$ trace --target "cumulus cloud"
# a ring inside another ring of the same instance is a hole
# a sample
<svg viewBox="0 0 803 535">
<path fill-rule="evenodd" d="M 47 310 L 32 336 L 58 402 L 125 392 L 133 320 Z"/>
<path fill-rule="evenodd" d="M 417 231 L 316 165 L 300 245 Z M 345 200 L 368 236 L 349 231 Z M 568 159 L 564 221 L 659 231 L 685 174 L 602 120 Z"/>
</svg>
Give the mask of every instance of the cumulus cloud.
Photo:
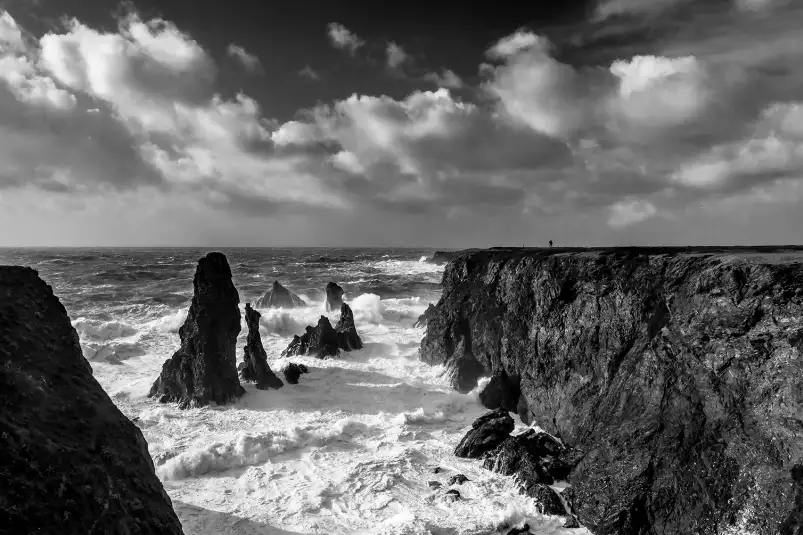
<svg viewBox="0 0 803 535">
<path fill-rule="evenodd" d="M 259 59 L 256 55 L 251 54 L 242 47 L 231 43 L 227 48 L 227 55 L 237 60 L 249 71 L 253 73 L 258 73 L 263 72 L 263 68 Z"/>
<path fill-rule="evenodd" d="M 389 68 L 394 69 L 398 68 L 410 58 L 403 48 L 394 42 L 389 42 L 386 47 L 387 65 Z"/>
<path fill-rule="evenodd" d="M 356 54 L 357 50 L 364 45 L 365 42 L 354 33 L 341 24 L 333 22 L 327 26 L 328 35 L 333 46 L 341 49 L 348 50 L 352 55 Z"/>
<path fill-rule="evenodd" d="M 447 69 L 444 69 L 440 72 L 432 72 L 424 75 L 424 79 L 434 84 L 439 88 L 458 89 L 462 88 L 464 85 L 463 80 L 451 70 Z"/>
<path fill-rule="evenodd" d="M 7 12 L 0 13 L 0 51 L 13 50 L 18 50 L 24 47 L 22 33 L 14 18 Z"/>
<path fill-rule="evenodd" d="M 657 211 L 656 207 L 651 203 L 647 201 L 636 199 L 627 199 L 615 203 L 610 206 L 610 216 L 607 223 L 612 227 L 620 228 L 642 222 L 656 215 Z"/>
</svg>

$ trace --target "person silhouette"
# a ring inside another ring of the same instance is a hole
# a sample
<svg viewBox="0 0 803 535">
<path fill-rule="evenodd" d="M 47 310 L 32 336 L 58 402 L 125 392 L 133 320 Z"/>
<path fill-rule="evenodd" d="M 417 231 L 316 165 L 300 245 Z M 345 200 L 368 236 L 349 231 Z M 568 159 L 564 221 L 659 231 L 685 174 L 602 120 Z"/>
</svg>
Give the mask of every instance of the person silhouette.
<svg viewBox="0 0 803 535">
<path fill-rule="evenodd" d="M 549 243 L 550 249 L 553 245 L 553 241 L 551 240 L 549 240 Z"/>
</svg>

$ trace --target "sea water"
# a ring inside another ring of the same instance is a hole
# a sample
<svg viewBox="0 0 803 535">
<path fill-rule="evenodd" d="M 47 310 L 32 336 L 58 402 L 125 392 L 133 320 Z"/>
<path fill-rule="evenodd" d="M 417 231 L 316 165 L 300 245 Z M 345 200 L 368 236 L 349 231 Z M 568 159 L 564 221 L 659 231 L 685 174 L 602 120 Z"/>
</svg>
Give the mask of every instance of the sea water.
<svg viewBox="0 0 803 535">
<path fill-rule="evenodd" d="M 310 368 L 297 385 L 286 384 L 279 390 L 260 391 L 245 383 L 246 393 L 236 404 L 185 410 L 146 397 L 163 364 L 180 345 L 178 330 L 186 316 L 197 262 L 209 249 L 0 249 L 0 263 L 35 267 L 65 305 L 95 376 L 117 406 L 142 429 L 158 474 L 188 535 L 215 534 L 476 534 L 503 533 L 526 522 L 534 534 L 588 533 L 562 529 L 563 518 L 541 515 L 533 499 L 520 495 L 513 479 L 481 469 L 481 461 L 459 459 L 451 455 L 455 446 L 483 410 L 474 391 L 463 395 L 452 390 L 442 378 L 443 369 L 418 362 L 418 347 L 425 330 L 412 327 L 419 315 L 440 297 L 443 267 L 425 261 L 435 251 L 420 249 L 217 249 L 227 254 L 242 306 L 262 296 L 276 280 L 309 303 L 304 309 L 261 309 L 260 330 L 271 368 L 279 374 L 287 360 L 279 356 L 294 334 L 300 334 L 323 314 L 335 323 L 339 313 L 326 313 L 324 287 L 330 280 L 343 286 L 365 348 L 330 360 L 291 357 Z M 456 487 L 462 498 L 454 503 L 446 499 L 447 479 L 460 472 L 470 481 Z M 247 330 L 243 319 L 236 355 L 241 360 Z M 527 427 L 517 420 L 516 434 Z M 430 487 L 431 480 L 444 485 L 439 489 Z"/>
</svg>

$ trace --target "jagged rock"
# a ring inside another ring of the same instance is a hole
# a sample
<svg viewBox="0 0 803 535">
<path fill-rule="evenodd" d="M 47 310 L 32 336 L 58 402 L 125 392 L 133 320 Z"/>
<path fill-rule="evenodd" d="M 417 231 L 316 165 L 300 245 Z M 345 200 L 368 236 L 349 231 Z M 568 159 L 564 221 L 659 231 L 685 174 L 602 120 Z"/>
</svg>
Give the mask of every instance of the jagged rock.
<svg viewBox="0 0 803 535">
<path fill-rule="evenodd" d="M 325 288 L 326 294 L 326 311 L 330 311 L 333 312 L 341 309 L 343 302 L 342 297 L 344 293 L 344 289 L 335 283 L 330 281 Z"/>
<path fill-rule="evenodd" d="M 557 492 L 548 485 L 543 483 L 529 483 L 521 488 L 522 493 L 533 498 L 536 502 L 542 514 L 551 515 L 566 515 L 566 511 L 564 505 Z"/>
<path fill-rule="evenodd" d="M 0 272 L 0 430 L 0 532 L 17 534 L 34 533 L 182 534 L 182 528 L 169 498 L 155 473 L 147 443 L 138 427 L 123 415 L 93 376 L 91 367 L 83 356 L 78 336 L 65 309 L 50 287 L 30 268 L 2 266 Z"/>
<path fill-rule="evenodd" d="M 241 329 L 238 293 L 232 282 L 232 275 L 225 255 L 214 251 L 199 260 L 193 282 L 194 293 L 187 317 L 179 332 L 182 346 L 164 364 L 160 376 L 153 385 L 149 393 L 150 397 L 158 396 L 160 402 L 179 402 L 181 408 L 204 406 L 212 402 L 223 404 L 234 401 L 246 392 L 239 382 L 236 361 L 236 340 Z"/>
<path fill-rule="evenodd" d="M 465 435 L 456 448 L 454 454 L 459 457 L 468 458 L 479 458 L 484 454 L 495 449 L 508 437 L 515 427 L 514 421 L 505 410 L 497 410 L 486 414 L 478 418 L 472 425 L 472 429 Z"/>
<path fill-rule="evenodd" d="M 521 528 L 514 528 L 510 530 L 507 534 L 508 535 L 522 535 L 529 534 L 530 532 L 530 525 L 525 523 Z"/>
<path fill-rule="evenodd" d="M 286 381 L 290 384 L 298 384 L 298 380 L 301 374 L 309 373 L 307 367 L 303 364 L 289 363 L 282 371 Z"/>
<path fill-rule="evenodd" d="M 340 348 L 346 351 L 358 350 L 363 348 L 363 344 L 356 330 L 353 313 L 351 309 L 346 303 L 341 304 L 341 311 L 340 318 L 335 326 L 335 330 L 337 333 Z"/>
<path fill-rule="evenodd" d="M 277 281 L 274 281 L 271 289 L 266 292 L 264 296 L 258 299 L 253 305 L 257 308 L 293 308 L 306 307 L 307 303 L 300 297 L 291 292 Z"/>
<path fill-rule="evenodd" d="M 428 319 L 435 314 L 435 309 L 434 305 L 430 303 L 424 313 L 419 316 L 419 317 L 413 325 L 414 328 L 421 328 L 426 327 Z"/>
<path fill-rule="evenodd" d="M 449 489 L 451 490 L 447 490 L 445 494 L 445 498 L 450 501 L 457 501 L 461 499 L 461 495 L 459 491 L 455 489 Z"/>
<path fill-rule="evenodd" d="M 437 474 L 442 472 L 443 470 L 444 469 L 440 467 L 436 467 L 433 469 L 433 473 Z"/>
<path fill-rule="evenodd" d="M 539 433 L 531 429 L 520 435 L 508 437 L 494 450 L 487 455 L 484 461 L 483 467 L 504 475 L 512 475 L 519 474 L 523 479 L 523 484 L 538 483 L 552 484 L 557 480 L 566 479 L 572 467 L 559 458 L 564 449 L 563 445 L 546 433 Z"/>
<path fill-rule="evenodd" d="M 267 355 L 262 344 L 259 326 L 260 313 L 255 310 L 247 303 L 245 309 L 245 318 L 248 329 L 247 339 L 244 348 L 244 361 L 240 366 L 240 378 L 244 381 L 256 383 L 257 389 L 277 389 L 282 387 L 283 383 L 273 372 L 270 368 L 267 361 Z"/>
<path fill-rule="evenodd" d="M 465 475 L 461 474 L 456 474 L 449 479 L 448 484 L 449 485 L 461 485 L 461 484 L 469 481 L 469 480 Z"/>
<path fill-rule="evenodd" d="M 442 485 L 440 482 L 436 481 L 428 481 L 428 486 L 431 488 L 437 489 L 442 487 Z"/>
<path fill-rule="evenodd" d="M 517 377 L 511 377 L 503 370 L 497 370 L 493 375 L 489 382 L 479 395 L 480 402 L 487 408 L 493 410 L 501 408 L 509 412 L 518 412 L 518 406 L 520 395 L 520 379 Z"/>
<path fill-rule="evenodd" d="M 803 322 L 803 267 L 800 250 L 713 248 L 646 248 L 548 251 L 510 248 L 459 254 L 444 270 L 442 296 L 428 324 L 419 355 L 424 362 L 448 367 L 453 386 L 463 392 L 476 386 L 476 379 L 502 370 L 519 377 L 524 421 L 533 421 L 580 453 L 570 476 L 575 515 L 594 534 L 659 533 L 666 535 L 736 531 L 773 534 L 802 516 L 795 503 L 798 486 L 791 473 L 794 465 L 803 465 L 803 443 L 800 439 L 799 415 L 803 413 L 803 396 L 796 395 L 803 381 L 801 362 Z"/>
<path fill-rule="evenodd" d="M 316 327 L 307 326 L 305 334 L 301 336 L 296 335 L 286 349 L 282 352 L 282 356 L 286 356 L 297 355 L 301 356 L 312 355 L 319 359 L 323 359 L 340 355 L 340 342 L 338 334 L 332 326 L 327 317 L 321 316 Z"/>
<path fill-rule="evenodd" d="M 568 515 L 564 523 L 563 527 L 567 529 L 574 529 L 581 528 L 582 526 L 579 521 L 576 515 Z"/>
</svg>

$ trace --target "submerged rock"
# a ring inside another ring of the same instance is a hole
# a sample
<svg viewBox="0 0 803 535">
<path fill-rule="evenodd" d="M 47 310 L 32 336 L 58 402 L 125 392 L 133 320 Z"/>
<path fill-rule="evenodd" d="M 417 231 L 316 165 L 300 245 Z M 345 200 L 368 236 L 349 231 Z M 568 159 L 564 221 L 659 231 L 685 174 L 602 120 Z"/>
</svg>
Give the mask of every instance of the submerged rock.
<svg viewBox="0 0 803 535">
<path fill-rule="evenodd" d="M 448 484 L 449 485 L 459 485 L 463 483 L 468 482 L 469 480 L 465 475 L 461 474 L 456 474 L 449 479 Z"/>
<path fill-rule="evenodd" d="M 803 267 L 799 250 L 717 248 L 645 248 L 549 251 L 511 248 L 458 254 L 444 270 L 442 297 L 428 323 L 420 352 L 423 362 L 447 366 L 453 386 L 463 392 L 476 386 L 476 379 L 501 371 L 520 378 L 520 413 L 582 454 L 573 458 L 570 480 L 574 512 L 590 531 L 598 535 L 626 533 L 661 533 L 665 535 L 725 532 L 776 533 L 800 524 L 799 487 L 791 472 L 803 462 L 799 417 L 803 410 L 801 354 L 803 347 Z"/>
<path fill-rule="evenodd" d="M 466 458 L 479 458 L 484 454 L 495 449 L 508 437 L 515 427 L 514 421 L 505 410 L 497 410 L 486 414 L 480 417 L 472 424 L 472 428 L 463 438 L 455 449 L 454 454 L 459 457 Z"/>
<path fill-rule="evenodd" d="M 241 329 L 238 293 L 232 282 L 232 275 L 225 255 L 214 251 L 199 260 L 193 282 L 194 293 L 187 317 L 179 332 L 182 346 L 164 364 L 160 375 L 151 388 L 149 397 L 158 397 L 160 402 L 179 402 L 180 408 L 204 406 L 212 402 L 220 405 L 234 401 L 246 392 L 239 382 L 236 364 L 236 340 Z"/>
<path fill-rule="evenodd" d="M 449 489 L 451 490 L 447 490 L 445 494 L 445 498 L 449 501 L 457 501 L 461 499 L 461 495 L 459 491 L 455 489 Z"/>
<path fill-rule="evenodd" d="M 307 306 L 307 303 L 300 297 L 291 292 L 277 281 L 274 281 L 272 288 L 266 292 L 264 296 L 258 299 L 253 305 L 257 308 L 297 308 Z"/>
<path fill-rule="evenodd" d="M 344 289 L 334 282 L 329 282 L 325 288 L 326 296 L 326 311 L 333 312 L 341 309 L 343 302 Z"/>
<path fill-rule="evenodd" d="M 529 534 L 530 532 L 530 525 L 525 523 L 521 528 L 514 528 L 507 532 L 507 535 L 520 535 Z"/>
<path fill-rule="evenodd" d="M 140 429 L 122 414 L 93 376 L 91 367 L 83 356 L 78 336 L 65 309 L 50 287 L 30 268 L 2 266 L 0 272 L 0 431 L 0 532 L 19 534 L 29 533 L 174 534 L 182 534 L 182 528 L 169 498 L 155 472 L 147 443 Z"/>
<path fill-rule="evenodd" d="M 346 351 L 358 350 L 363 348 L 363 344 L 356 330 L 353 313 L 351 309 L 346 303 L 341 304 L 341 311 L 340 318 L 335 326 L 335 330 L 338 335 L 339 347 Z"/>
<path fill-rule="evenodd" d="M 282 371 L 286 381 L 290 384 L 298 384 L 298 382 L 300 375 L 308 373 L 308 368 L 303 364 L 289 363 Z"/>
<path fill-rule="evenodd" d="M 430 303 L 424 313 L 419 316 L 419 317 L 413 325 L 414 328 L 421 328 L 426 327 L 429 318 L 435 314 L 435 306 Z"/>
<path fill-rule="evenodd" d="M 300 336 L 296 335 L 285 350 L 282 352 L 282 356 L 301 356 L 312 355 L 319 359 L 323 359 L 340 355 L 340 343 L 338 334 L 332 326 L 329 320 L 326 316 L 321 316 L 316 327 L 307 326 L 304 334 Z"/>
<path fill-rule="evenodd" d="M 248 329 L 247 339 L 244 348 L 244 361 L 240 367 L 240 377 L 243 381 L 256 383 L 257 389 L 277 389 L 282 387 L 283 383 L 273 372 L 270 368 L 267 361 L 267 355 L 262 344 L 259 326 L 260 313 L 255 310 L 247 303 L 245 309 L 245 318 Z"/>
</svg>

